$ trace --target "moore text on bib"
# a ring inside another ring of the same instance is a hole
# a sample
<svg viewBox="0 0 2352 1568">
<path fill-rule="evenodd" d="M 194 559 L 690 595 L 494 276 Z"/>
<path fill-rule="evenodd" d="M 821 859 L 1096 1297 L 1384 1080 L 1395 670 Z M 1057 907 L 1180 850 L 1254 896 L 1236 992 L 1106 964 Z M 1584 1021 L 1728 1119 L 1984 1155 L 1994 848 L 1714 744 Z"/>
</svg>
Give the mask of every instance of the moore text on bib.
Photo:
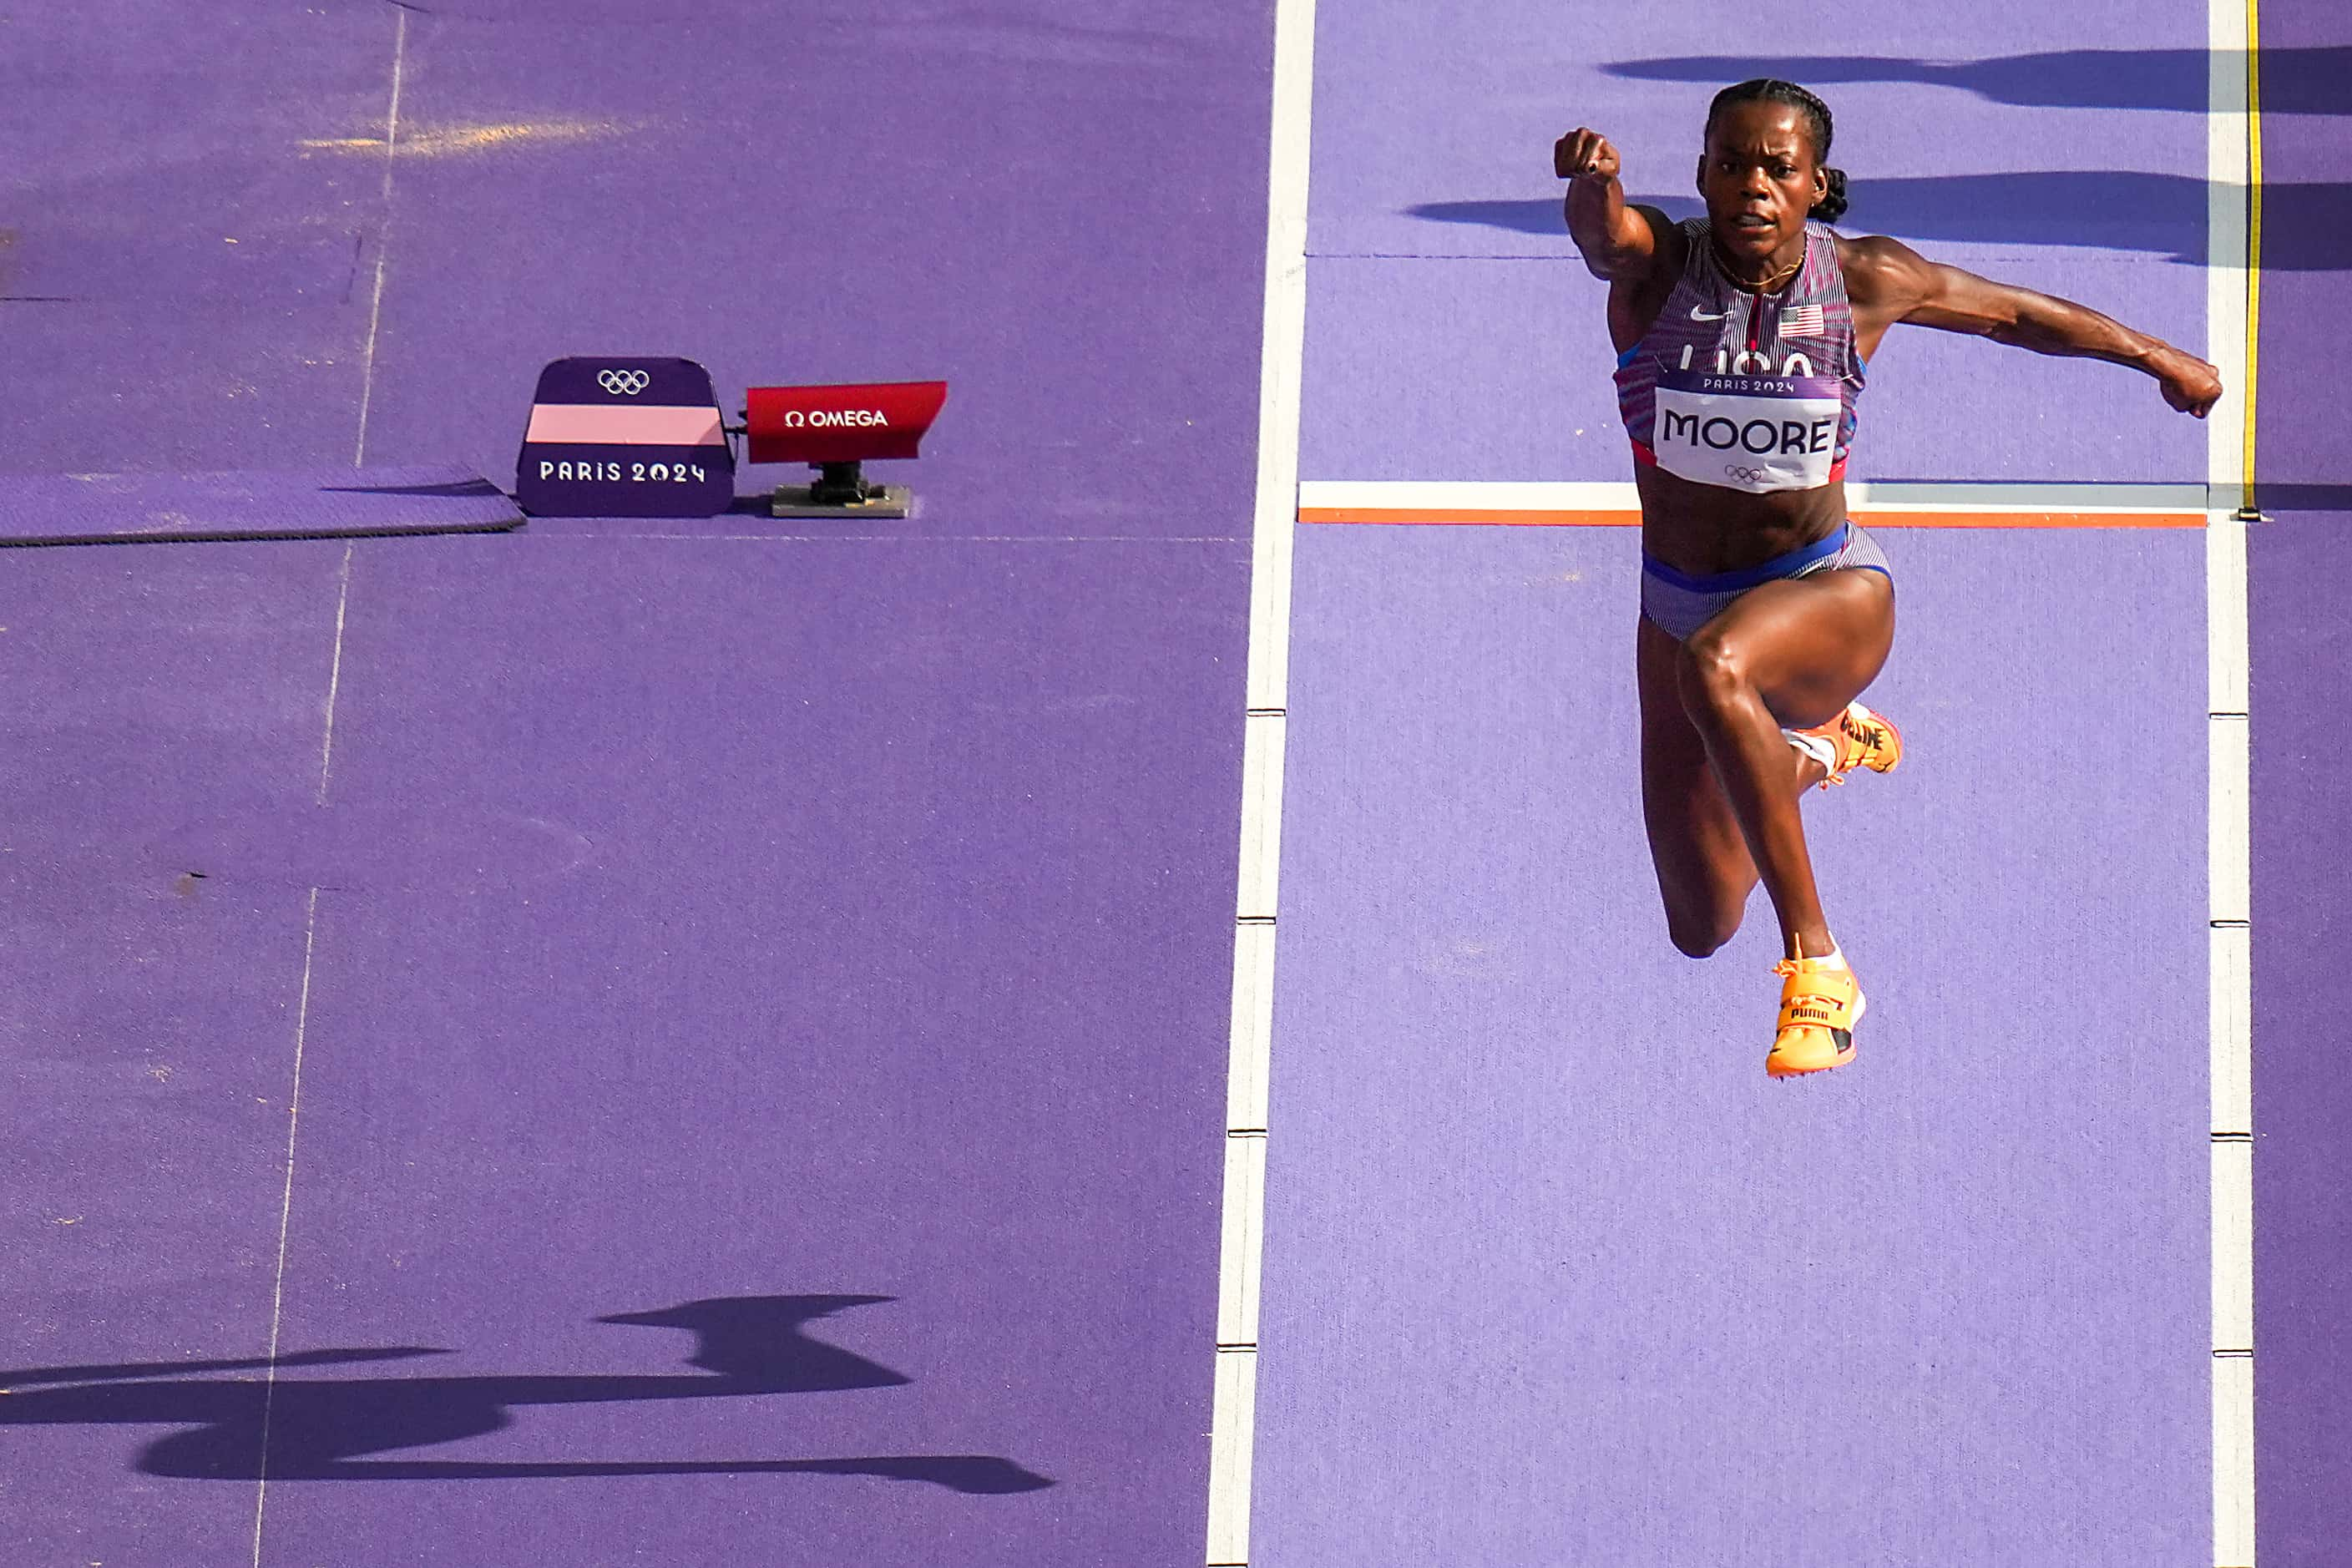
<svg viewBox="0 0 2352 1568">
<path fill-rule="evenodd" d="M 1843 410 L 1840 384 L 1835 378 L 1670 372 L 1658 380 L 1652 446 L 1659 467 L 1697 483 L 1758 492 L 1813 489 L 1827 484 L 1832 477 Z"/>
</svg>

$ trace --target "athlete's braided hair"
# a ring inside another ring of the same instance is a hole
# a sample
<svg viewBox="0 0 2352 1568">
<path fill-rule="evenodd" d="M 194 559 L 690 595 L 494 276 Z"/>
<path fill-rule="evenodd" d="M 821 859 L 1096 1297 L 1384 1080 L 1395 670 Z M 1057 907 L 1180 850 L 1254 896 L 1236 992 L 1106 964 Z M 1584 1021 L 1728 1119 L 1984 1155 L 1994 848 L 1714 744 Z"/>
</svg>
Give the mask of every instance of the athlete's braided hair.
<svg viewBox="0 0 2352 1568">
<path fill-rule="evenodd" d="M 1723 111 L 1738 103 L 1756 101 L 1778 103 L 1799 110 L 1808 119 L 1816 157 L 1827 182 L 1827 195 L 1811 208 L 1808 216 L 1826 223 L 1834 223 L 1849 207 L 1845 173 L 1826 164 L 1831 151 L 1833 127 L 1831 110 L 1820 98 L 1800 85 L 1774 79 L 1755 79 L 1724 89 L 1712 100 L 1705 127 L 1708 134 Z"/>
</svg>

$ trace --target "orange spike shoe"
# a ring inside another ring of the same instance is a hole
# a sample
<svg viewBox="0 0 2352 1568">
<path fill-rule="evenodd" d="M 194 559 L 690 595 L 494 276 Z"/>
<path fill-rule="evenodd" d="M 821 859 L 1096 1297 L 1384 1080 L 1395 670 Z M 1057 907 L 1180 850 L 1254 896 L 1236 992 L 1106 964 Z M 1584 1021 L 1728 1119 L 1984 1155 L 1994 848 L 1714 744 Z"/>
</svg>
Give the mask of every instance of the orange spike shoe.
<svg viewBox="0 0 2352 1568">
<path fill-rule="evenodd" d="M 1894 770 L 1903 756 L 1903 742 L 1898 729 L 1883 716 L 1855 700 L 1843 712 L 1827 723 L 1791 733 L 1823 739 L 1834 748 L 1837 759 L 1820 787 L 1843 784 L 1846 773 L 1858 766 L 1884 774 Z"/>
<path fill-rule="evenodd" d="M 1851 1063 L 1856 1053 L 1852 1035 L 1867 1005 L 1851 969 L 1801 957 L 1776 963 L 1774 973 L 1784 977 L 1776 1037 L 1766 1061 L 1767 1073 L 1776 1079 L 1825 1070 Z"/>
</svg>

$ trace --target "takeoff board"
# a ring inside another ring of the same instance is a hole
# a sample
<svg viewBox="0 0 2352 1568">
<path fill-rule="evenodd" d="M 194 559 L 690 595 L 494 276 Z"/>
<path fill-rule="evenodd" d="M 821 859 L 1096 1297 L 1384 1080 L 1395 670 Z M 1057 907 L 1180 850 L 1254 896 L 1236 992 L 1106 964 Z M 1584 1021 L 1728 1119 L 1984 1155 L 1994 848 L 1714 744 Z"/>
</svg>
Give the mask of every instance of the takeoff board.
<svg viewBox="0 0 2352 1568">
<path fill-rule="evenodd" d="M 726 510 L 734 499 L 734 465 L 709 373 L 698 363 L 680 358 L 611 358 L 581 356 L 554 360 L 541 371 L 518 465 L 516 498 L 525 513 L 541 516 L 706 517 Z"/>
</svg>

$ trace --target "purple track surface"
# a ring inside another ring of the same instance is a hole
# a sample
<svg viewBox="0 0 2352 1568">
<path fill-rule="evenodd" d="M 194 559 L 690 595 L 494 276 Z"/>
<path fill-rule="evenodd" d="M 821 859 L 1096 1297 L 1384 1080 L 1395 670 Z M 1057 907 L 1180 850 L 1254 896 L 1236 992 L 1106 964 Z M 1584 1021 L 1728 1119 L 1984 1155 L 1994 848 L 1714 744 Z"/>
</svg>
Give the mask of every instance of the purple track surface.
<svg viewBox="0 0 2352 1568">
<path fill-rule="evenodd" d="M 2352 860 L 2352 794 L 2341 760 L 2352 681 L 2352 647 L 2340 585 L 2352 576 L 2352 438 L 2326 398 L 2337 356 L 2331 323 L 2352 283 L 2352 104 L 2343 90 L 2352 34 L 2341 7 L 2311 0 L 2285 0 L 2263 6 L 2265 190 L 2258 435 L 2259 500 L 2273 521 L 2251 531 L 2249 555 L 2252 657 L 2253 967 L 2257 1550 L 2264 1568 L 2335 1568 L 2351 1541 L 2352 1349 L 2345 1305 L 2352 1300 L 2352 1228 L 2344 1196 L 2352 1181 L 2352 1084 L 2343 1052 L 2352 982 L 2342 957 L 2352 932 L 2343 868 Z"/>
<path fill-rule="evenodd" d="M 1850 233 L 1890 232 L 1955 265 L 2110 308 L 2194 351 L 2203 346 L 2205 7 L 2179 0 L 2130 7 L 2097 0 L 2056 8 L 2029 0 L 1873 16 L 1866 49 L 1794 59 L 1726 58 L 1726 40 L 1759 36 L 1754 11 L 1709 0 L 1672 8 L 1560 8 L 1521 0 L 1473 0 L 1459 6 L 1351 5 L 1319 9 L 1301 476 L 1307 479 L 1621 479 L 1628 471 L 1598 284 L 1583 270 L 1562 230 L 1549 148 L 1578 122 L 1603 130 L 1622 148 L 1631 193 L 1684 216 L 1698 211 L 1691 184 L 1706 104 L 1720 85 L 1759 73 L 1836 81 L 1834 163 L 1853 175 Z M 2203 456 L 2150 388 L 2091 363 L 2039 362 L 1965 340 L 1916 332 L 1891 340 L 1873 363 L 1854 474 L 1882 479 L 2200 480 Z M 2118 113 L 2103 100 L 2116 68 L 2096 56 L 2022 61 L 2002 79 L 2040 89 L 2031 108 L 2000 101 L 1945 63 L 2043 50 L 2110 47 L 2123 26 L 2138 51 L 2192 50 L 2157 87 L 2187 71 L 2195 95 L 2173 111 Z"/>
<path fill-rule="evenodd" d="M 184 537 L 508 523 L 495 497 L 327 494 L 334 477 L 508 475 L 539 365 L 573 353 L 692 356 L 731 400 L 746 383 L 946 377 L 955 393 L 917 468 L 918 516 L 858 538 L 742 515 L 682 524 L 541 519 L 513 536 L 0 551 L 0 891 L 13 982 L 1 989 L 0 1563 L 1198 1563 L 1205 1493 L 1264 234 L 1271 5 L 907 0 L 458 0 L 297 8 L 104 0 L 11 16 L 0 60 L 0 539 L 136 538 L 175 510 Z M 1633 795 L 1631 536 L 1594 531 L 1329 529 L 1299 533 L 1252 1542 L 1261 1565 L 2200 1563 L 2211 1534 L 2203 542 L 2191 533 L 1889 533 L 1904 630 L 1877 692 L 1914 747 L 1904 773 L 1810 799 L 1831 910 L 1872 991 L 1863 1061 L 1828 1082 L 1773 1087 L 1759 1073 L 1769 913 L 1706 966 L 1665 945 Z M 1754 15 L 1715 4 L 1611 13 L 1483 1 L 1319 8 L 1301 469 L 1307 479 L 1622 479 L 1599 297 L 1560 237 L 1546 148 L 1580 119 L 1621 142 L 1635 192 L 1677 212 L 1707 93 L 1766 69 L 1825 89 L 1856 197 L 1849 223 L 2204 347 L 2205 8 L 2011 1 L 1873 21 L 1868 43 L 1732 58 Z M 2268 184 L 2260 475 L 2273 522 L 2252 531 L 2259 1534 L 2263 1563 L 2332 1568 L 2349 1538 L 2342 964 L 2349 795 L 2334 780 L 2352 650 L 2328 585 L 2352 570 L 2352 479 L 2322 323 L 2352 282 L 2352 39 L 2319 0 L 2265 5 Z M 1874 362 L 1855 472 L 1874 479 L 2195 480 L 2205 442 L 2122 373 L 1914 332 Z"/>
<path fill-rule="evenodd" d="M 1906 728 L 1906 770 L 1811 798 L 1815 857 L 1834 922 L 1872 996 L 1859 1061 L 1830 1080 L 1775 1085 L 1761 1071 L 1780 948 L 1762 899 L 1736 942 L 1701 966 L 1669 947 L 1642 837 L 1631 682 L 1636 542 L 1618 531 L 1303 529 L 1297 577 L 1273 1100 L 1254 1557 L 1282 1568 L 1444 1559 L 1502 1565 L 2061 1562 L 2126 1568 L 2192 1560 L 2211 1534 L 2206 1078 L 2204 643 L 2172 630 L 2203 615 L 2203 541 L 2194 533 L 2058 533 L 2033 541 L 2037 574 L 2109 584 L 2096 601 L 2019 590 L 2015 547 L 1989 533 L 1889 530 L 1904 629 L 1875 696 Z M 2051 647 L 2143 648 L 2132 679 Z M 2063 716 L 2064 744 L 2032 737 L 2024 715 Z"/>
<path fill-rule="evenodd" d="M 692 524 L 539 523 L 511 537 L 10 552 L 0 598 L 8 1024 L 0 1479 L 0 1562 L 510 1563 L 1178 1563 L 1199 1561 L 1206 1479 L 1264 225 L 1270 11 L 1144 4 L 675 5 L 602 0 L 210 10 L 112 0 L 10 22 L 0 129 L 19 150 L 0 240 L 0 348 L 45 374 L 0 378 L 5 467 L 32 474 L 447 463 L 507 476 L 539 365 L 565 353 L 677 353 L 703 361 L 730 399 L 747 382 L 944 376 L 955 393 L 912 480 L 923 510 L 884 539 L 739 517 Z M 290 1186 L 286 1154 L 299 1041 L 301 1111 Z M 383 148 L 396 68 L 398 151 Z"/>
<path fill-rule="evenodd" d="M 1253 1558 L 1276 1568 L 1444 1559 L 1489 1563 L 2210 1563 L 2213 1533 L 2205 541 L 2197 534 L 1889 531 L 1903 629 L 1873 698 L 1906 727 L 1906 771 L 1810 800 L 1828 907 L 1874 1002 L 1853 1079 L 1775 1087 L 1761 1073 L 1779 946 L 1761 897 L 1740 940 L 1703 967 L 1668 946 L 1640 824 L 1631 674 L 1635 541 L 1602 531 L 1302 529 L 1296 576 Z M 1853 230 L 1891 232 L 1971 269 L 2090 301 L 2192 350 L 2205 347 L 2205 7 L 2126 11 L 2008 4 L 1874 24 L 1866 48 L 1727 58 L 1753 17 L 1718 5 L 1609 15 L 1489 0 L 1440 17 L 1401 5 L 1320 9 L 1302 470 L 1308 479 L 1624 479 L 1629 464 L 1611 399 L 1601 296 L 1561 237 L 1549 143 L 1580 121 L 1619 140 L 1634 189 L 1680 212 L 1708 95 L 1759 73 L 1822 83 L 1839 116 L 1835 163 L 1854 172 Z M 1857 471 L 1902 479 L 2183 481 L 2203 477 L 2208 437 L 2129 374 L 1911 331 L 1874 361 Z"/>
</svg>

